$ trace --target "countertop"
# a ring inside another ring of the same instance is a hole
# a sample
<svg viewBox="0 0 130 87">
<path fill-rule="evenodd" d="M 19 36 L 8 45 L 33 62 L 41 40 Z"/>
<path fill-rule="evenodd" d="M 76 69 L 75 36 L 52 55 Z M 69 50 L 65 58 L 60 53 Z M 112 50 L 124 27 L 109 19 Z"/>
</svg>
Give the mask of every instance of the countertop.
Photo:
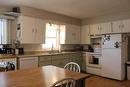
<svg viewBox="0 0 130 87">
<path fill-rule="evenodd" d="M 48 53 L 42 52 L 44 53 L 29 53 L 29 52 L 21 55 L 17 55 L 7 54 L 0 54 L 0 59 L 9 58 L 14 58 L 23 57 L 27 57 L 38 56 L 42 56 L 49 55 L 47 56 L 51 55 L 49 56 L 53 55 L 57 55 L 68 54 L 78 53 L 82 51 L 77 51 L 75 52 L 67 52 L 53 53 Z"/>
<path fill-rule="evenodd" d="M 53 66 L 44 66 L 39 68 L 33 69 L 29 69 L 8 72 L 1 72 L 0 75 L 0 87 L 51 87 L 51 85 L 60 80 L 66 78 L 72 78 L 76 80 L 85 80 L 85 78 L 90 77 L 90 74 L 86 74 L 75 72 L 69 71 L 62 68 L 60 68 Z"/>
<path fill-rule="evenodd" d="M 56 52 L 52 53 L 46 52 L 29 52 L 19 55 L 5 54 L 0 54 L 0 59 L 9 58 L 16 58 L 25 57 L 29 57 L 42 56 L 47 56 L 51 55 L 49 56 L 53 55 L 57 55 L 68 54 L 79 53 L 83 53 L 96 54 L 92 52 L 78 51 L 74 51 L 72 52 L 58 52 L 60 53 Z M 99 54 L 98 52 L 97 54 Z"/>
<path fill-rule="evenodd" d="M 126 64 L 130 65 L 130 61 L 127 61 Z"/>
</svg>

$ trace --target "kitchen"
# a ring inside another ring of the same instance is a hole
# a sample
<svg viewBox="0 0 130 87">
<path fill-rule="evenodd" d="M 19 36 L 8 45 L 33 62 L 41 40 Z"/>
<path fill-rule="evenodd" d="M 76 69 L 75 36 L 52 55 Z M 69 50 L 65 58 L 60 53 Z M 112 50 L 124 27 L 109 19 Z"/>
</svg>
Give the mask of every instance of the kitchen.
<svg viewBox="0 0 130 87">
<path fill-rule="evenodd" d="M 7 62 L 10 67 L 2 71 L 19 70 L 26 70 L 34 68 L 42 67 L 43 66 L 52 65 L 63 68 L 66 64 L 70 62 L 74 62 L 78 64 L 81 68 L 81 72 L 87 73 L 104 77 L 111 79 L 122 80 L 130 79 L 129 72 L 130 74 L 129 64 L 128 60 L 130 60 L 128 52 L 129 52 L 129 36 L 130 28 L 129 30 L 130 25 L 129 6 L 128 1 L 121 1 L 122 3 L 111 4 L 119 6 L 110 12 L 105 12 L 101 14 L 95 13 L 88 14 L 89 18 L 72 16 L 72 17 L 59 14 L 54 12 L 48 11 L 28 5 L 22 6 L 15 2 L 10 3 L 10 5 L 6 4 L 9 2 L 1 2 L 5 7 L 0 8 L 1 17 L 1 33 L 0 39 L 1 47 L 0 51 L 1 55 L 0 59 L 2 68 Z M 4 26 L 8 29 L 11 29 L 5 35 Z M 94 8 L 90 6 L 92 10 L 93 9 L 97 9 L 99 8 Z M 21 3 L 24 5 L 24 1 Z M 106 2 L 101 4 L 107 4 Z M 99 4 L 97 1 L 97 5 Z M 9 26 L 7 27 L 6 24 Z"/>
</svg>

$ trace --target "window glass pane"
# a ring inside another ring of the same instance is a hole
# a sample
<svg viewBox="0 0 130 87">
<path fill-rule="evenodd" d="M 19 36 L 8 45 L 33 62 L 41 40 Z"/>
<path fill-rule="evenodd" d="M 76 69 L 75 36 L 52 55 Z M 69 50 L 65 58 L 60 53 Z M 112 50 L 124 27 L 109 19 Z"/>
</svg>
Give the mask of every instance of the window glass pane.
<svg viewBox="0 0 130 87">
<path fill-rule="evenodd" d="M 51 48 L 53 44 L 53 48 L 57 47 L 56 46 L 56 38 L 46 38 L 46 46 L 47 48 Z"/>
<path fill-rule="evenodd" d="M 0 44 L 6 44 L 10 43 L 10 25 L 8 20 L 6 19 L 0 19 Z"/>
<path fill-rule="evenodd" d="M 47 24 L 46 29 L 46 37 L 56 37 L 56 29 L 54 25 Z"/>
<path fill-rule="evenodd" d="M 63 44 L 65 43 L 65 27 L 66 26 L 62 25 L 60 27 L 60 43 Z"/>
<path fill-rule="evenodd" d="M 65 25 L 59 25 L 48 23 L 46 25 L 46 37 L 45 44 L 42 45 L 42 47 L 48 49 L 46 50 L 51 50 L 52 46 L 54 48 L 52 49 L 58 50 L 58 49 L 60 42 L 64 43 L 65 37 Z"/>
</svg>

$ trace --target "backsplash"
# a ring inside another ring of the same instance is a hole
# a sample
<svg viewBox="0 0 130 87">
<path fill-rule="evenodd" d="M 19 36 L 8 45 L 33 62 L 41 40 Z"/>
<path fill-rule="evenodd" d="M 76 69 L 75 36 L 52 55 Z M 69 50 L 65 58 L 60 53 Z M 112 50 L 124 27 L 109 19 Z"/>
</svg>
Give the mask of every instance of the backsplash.
<svg viewBox="0 0 130 87">
<path fill-rule="evenodd" d="M 61 51 L 88 51 L 88 48 L 89 46 L 85 44 L 84 45 L 76 44 L 61 44 Z M 23 50 L 26 52 L 32 51 L 30 52 L 35 51 L 48 51 L 46 50 L 42 47 L 42 44 L 21 44 L 20 47 L 25 49 Z M 1 46 L 2 48 L 2 45 Z M 11 46 L 10 45 L 10 47 L 11 47 Z"/>
<path fill-rule="evenodd" d="M 82 50 L 82 46 L 78 44 L 61 44 L 61 51 L 81 51 Z"/>
<path fill-rule="evenodd" d="M 23 47 L 25 51 L 47 51 L 42 47 L 42 43 L 41 45 L 39 44 L 22 44 L 21 47 Z M 62 44 L 61 47 L 61 51 L 78 51 L 82 50 L 82 46 L 78 44 Z"/>
</svg>

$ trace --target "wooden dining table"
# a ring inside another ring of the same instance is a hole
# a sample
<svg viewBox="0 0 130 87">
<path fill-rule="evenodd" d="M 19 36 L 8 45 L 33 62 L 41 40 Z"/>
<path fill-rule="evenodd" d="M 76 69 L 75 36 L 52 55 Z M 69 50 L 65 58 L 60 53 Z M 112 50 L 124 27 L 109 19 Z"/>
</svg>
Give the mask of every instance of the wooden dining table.
<svg viewBox="0 0 130 87">
<path fill-rule="evenodd" d="M 52 65 L 48 66 L 44 66 L 39 68 L 33 69 L 29 69 L 21 70 L 6 72 L 0 72 L 0 87 L 51 87 L 51 85 L 60 80 L 66 78 L 72 78 L 76 80 L 76 84 L 80 87 L 85 87 L 85 79 L 91 75 L 88 74 L 80 73 L 67 70 L 65 70 L 65 69 L 54 66 L 50 66 Z"/>
</svg>

